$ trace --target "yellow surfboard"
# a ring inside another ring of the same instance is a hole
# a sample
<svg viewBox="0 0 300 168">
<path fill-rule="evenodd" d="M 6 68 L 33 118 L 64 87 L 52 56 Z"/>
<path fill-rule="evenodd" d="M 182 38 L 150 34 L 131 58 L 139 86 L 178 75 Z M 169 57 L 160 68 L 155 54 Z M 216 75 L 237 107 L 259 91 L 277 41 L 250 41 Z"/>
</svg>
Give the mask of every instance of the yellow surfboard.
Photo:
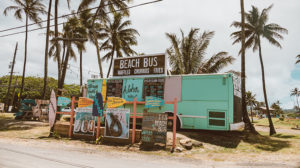
<svg viewBox="0 0 300 168">
<path fill-rule="evenodd" d="M 94 101 L 91 99 L 84 97 L 79 97 L 78 106 L 79 108 L 83 107 L 87 107 L 93 104 Z"/>
<path fill-rule="evenodd" d="M 121 106 L 126 103 L 126 100 L 122 98 L 118 97 L 108 97 L 107 100 L 107 108 L 115 108 Z"/>
<path fill-rule="evenodd" d="M 103 101 L 106 101 L 106 91 L 107 89 L 106 82 L 107 81 L 103 80 L 102 85 L 102 89 L 101 93 L 103 98 Z"/>
</svg>

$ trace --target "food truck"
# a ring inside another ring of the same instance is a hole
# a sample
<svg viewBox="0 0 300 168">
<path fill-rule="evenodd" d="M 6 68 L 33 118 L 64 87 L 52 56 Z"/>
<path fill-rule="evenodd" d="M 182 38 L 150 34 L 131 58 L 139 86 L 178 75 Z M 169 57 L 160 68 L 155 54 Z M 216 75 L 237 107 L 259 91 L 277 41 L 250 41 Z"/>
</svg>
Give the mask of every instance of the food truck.
<svg viewBox="0 0 300 168">
<path fill-rule="evenodd" d="M 106 93 L 102 96 L 109 97 L 120 97 L 131 103 L 135 97 L 139 101 L 145 101 L 145 97 L 150 96 L 156 97 L 168 101 L 172 101 L 176 98 L 178 102 L 177 105 L 177 122 L 176 127 L 179 129 L 193 129 L 216 130 L 235 130 L 243 127 L 241 105 L 240 78 L 230 73 L 214 74 L 169 75 L 166 74 L 166 59 L 164 54 L 158 54 L 154 55 L 149 55 L 141 57 L 133 57 L 114 59 L 113 77 L 106 79 L 92 79 L 88 80 L 87 97 L 93 99 L 96 93 L 105 89 Z M 137 114 L 142 115 L 147 112 L 162 113 L 166 113 L 171 116 L 173 115 L 174 106 L 171 104 L 165 104 L 159 107 L 149 108 L 145 108 L 145 105 L 137 105 Z M 125 104 L 120 108 L 130 108 L 132 113 L 133 108 L 133 104 Z M 172 120 L 169 120 L 167 126 L 172 128 Z"/>
</svg>

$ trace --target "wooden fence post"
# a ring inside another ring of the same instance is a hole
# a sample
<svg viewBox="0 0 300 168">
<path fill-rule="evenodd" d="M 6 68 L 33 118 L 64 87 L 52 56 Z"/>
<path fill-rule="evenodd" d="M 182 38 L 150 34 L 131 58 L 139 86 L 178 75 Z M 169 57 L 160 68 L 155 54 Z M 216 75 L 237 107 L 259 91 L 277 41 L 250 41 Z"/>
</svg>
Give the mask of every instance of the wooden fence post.
<svg viewBox="0 0 300 168">
<path fill-rule="evenodd" d="M 132 144 L 134 144 L 135 140 L 135 133 L 136 129 L 135 131 L 136 127 L 136 109 L 137 103 L 137 99 L 135 96 L 133 104 L 133 118 L 132 133 Z"/>
<path fill-rule="evenodd" d="M 175 150 L 176 144 L 175 145 L 176 139 L 176 128 L 177 114 L 177 98 L 175 98 L 174 101 L 174 105 L 173 120 L 173 145 L 172 146 L 173 150 Z"/>
<path fill-rule="evenodd" d="M 75 105 L 75 98 L 73 95 L 71 103 L 71 116 L 70 121 L 69 134 L 69 138 L 71 138 L 72 134 L 73 123 L 75 111 L 74 109 Z"/>
<path fill-rule="evenodd" d="M 100 130 L 101 118 L 102 117 L 98 116 L 97 125 L 97 131 L 96 136 L 96 140 L 99 138 Z"/>
</svg>

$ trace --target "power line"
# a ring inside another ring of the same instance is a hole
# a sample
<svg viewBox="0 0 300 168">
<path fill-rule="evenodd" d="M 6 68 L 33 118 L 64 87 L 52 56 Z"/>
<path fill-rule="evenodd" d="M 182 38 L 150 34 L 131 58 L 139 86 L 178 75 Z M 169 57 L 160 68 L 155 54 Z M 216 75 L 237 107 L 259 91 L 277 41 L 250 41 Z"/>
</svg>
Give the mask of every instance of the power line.
<svg viewBox="0 0 300 168">
<path fill-rule="evenodd" d="M 56 18 L 60 19 L 58 18 L 63 18 L 69 16 L 74 15 L 87 11 L 96 9 L 99 7 L 92 7 L 94 8 L 90 8 L 83 10 L 75 12 L 77 13 L 72 13 L 64 15 L 62 15 Z M 17 29 L 22 28 L 27 26 L 25 25 L 22 26 L 14 27 L 2 30 L 0 30 L 0 34 L 2 32 L 4 32 Z M 30 26 L 46 22 L 49 20 L 47 19 L 48 20 L 44 20 L 34 23 L 28 24 L 28 26 Z M 111 3 L 107 4 L 103 5 L 106 6 L 113 4 Z M 50 20 L 50 21 L 55 19 L 53 18 L 51 19 Z M 120 0 L 123 1 L 127 1 L 125 0 Z"/>
<path fill-rule="evenodd" d="M 147 2 L 132 6 L 128 7 L 124 9 L 117 10 L 115 11 L 120 11 L 133 8 L 146 5 L 159 2 L 163 0 L 157 0 L 153 1 Z M 0 36 L 1 37 L 5 37 L 14 35 L 23 33 L 27 33 L 25 32 L 27 31 L 20 31 L 22 32 L 18 32 L 4 35 Z M 39 28 L 28 30 L 27 32 L 30 32 L 43 29 L 47 28 L 46 26 L 44 27 Z M 61 25 L 65 23 L 66 22 L 63 22 L 56 25 L 60 25 Z M 52 27 L 55 26 L 55 25 L 51 25 L 48 27 Z M 111 12 L 107 12 L 106 14 L 113 13 Z"/>
</svg>

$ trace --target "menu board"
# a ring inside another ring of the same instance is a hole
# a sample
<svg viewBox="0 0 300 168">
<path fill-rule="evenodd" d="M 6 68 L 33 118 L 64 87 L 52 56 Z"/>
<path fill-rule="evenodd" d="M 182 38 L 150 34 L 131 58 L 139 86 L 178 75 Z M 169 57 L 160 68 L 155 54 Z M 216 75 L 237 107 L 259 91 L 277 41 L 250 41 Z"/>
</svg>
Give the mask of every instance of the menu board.
<svg viewBox="0 0 300 168">
<path fill-rule="evenodd" d="M 107 83 L 107 97 L 122 97 L 122 96 L 123 80 L 121 79 L 117 80 L 108 80 Z"/>
<path fill-rule="evenodd" d="M 164 89 L 165 79 L 163 78 L 147 78 L 149 79 L 144 79 L 144 85 L 143 98 L 145 98 L 147 96 L 151 96 L 159 98 L 164 99 Z"/>
<path fill-rule="evenodd" d="M 168 116 L 167 114 L 159 113 L 144 113 L 143 117 L 142 128 L 142 133 L 141 139 L 143 143 L 151 144 L 158 143 L 162 143 L 166 144 L 167 134 L 167 122 Z"/>
</svg>

